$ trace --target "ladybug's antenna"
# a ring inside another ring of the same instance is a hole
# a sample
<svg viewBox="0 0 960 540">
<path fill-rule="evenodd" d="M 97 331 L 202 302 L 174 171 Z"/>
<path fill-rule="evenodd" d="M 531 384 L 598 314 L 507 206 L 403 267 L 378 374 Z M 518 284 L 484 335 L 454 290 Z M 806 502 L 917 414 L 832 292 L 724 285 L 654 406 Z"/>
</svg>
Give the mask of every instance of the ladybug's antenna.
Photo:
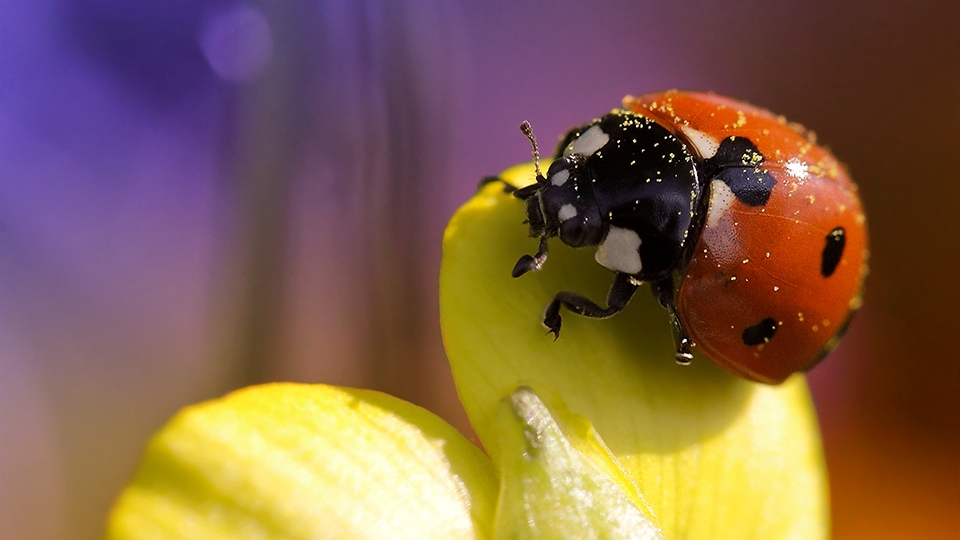
<svg viewBox="0 0 960 540">
<path fill-rule="evenodd" d="M 532 130 L 531 124 L 526 120 L 521 123 L 520 128 L 521 130 L 531 143 L 536 175 L 538 184 L 546 180 L 542 175 L 539 164 L 540 156 L 538 146 Z"/>
</svg>

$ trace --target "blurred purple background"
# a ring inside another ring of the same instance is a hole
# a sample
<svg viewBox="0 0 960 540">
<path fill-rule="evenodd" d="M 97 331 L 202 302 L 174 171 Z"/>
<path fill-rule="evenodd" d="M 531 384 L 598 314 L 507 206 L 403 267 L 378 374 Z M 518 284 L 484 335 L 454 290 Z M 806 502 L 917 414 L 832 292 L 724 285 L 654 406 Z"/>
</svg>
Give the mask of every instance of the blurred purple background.
<svg viewBox="0 0 960 540">
<path fill-rule="evenodd" d="M 955 215 L 960 189 L 955 163 L 960 151 L 960 5 L 955 0 L 862 2 L 817 0 L 789 5 L 758 0 L 666 2 L 614 0 L 537 2 L 348 0 L 267 2 L 220 0 L 5 0 L 0 6 L 0 538 L 97 538 L 108 506 L 132 473 L 148 436 L 180 407 L 249 384 L 273 380 L 298 380 L 377 388 L 426 406 L 469 433 L 445 363 L 438 330 L 436 288 L 442 225 L 482 177 L 529 158 L 529 148 L 516 126 L 529 119 L 543 141 L 617 106 L 622 96 L 674 87 L 717 91 L 764 106 L 815 129 L 859 180 L 872 228 L 873 258 L 866 303 L 840 350 L 811 375 L 831 471 L 835 538 L 946 537 L 960 531 L 960 306 L 960 232 Z"/>
</svg>

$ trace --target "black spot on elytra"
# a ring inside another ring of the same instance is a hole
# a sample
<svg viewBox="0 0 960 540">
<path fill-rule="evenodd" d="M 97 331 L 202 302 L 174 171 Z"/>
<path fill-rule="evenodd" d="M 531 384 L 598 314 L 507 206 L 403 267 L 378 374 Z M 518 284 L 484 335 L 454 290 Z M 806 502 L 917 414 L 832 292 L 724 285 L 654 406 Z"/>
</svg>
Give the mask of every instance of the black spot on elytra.
<svg viewBox="0 0 960 540">
<path fill-rule="evenodd" d="M 762 166 L 765 158 L 748 138 L 731 136 L 722 141 L 715 155 L 705 161 L 704 167 L 707 179 L 718 179 L 726 183 L 738 200 L 750 206 L 761 206 L 766 204 L 777 181 Z"/>
<path fill-rule="evenodd" d="M 742 340 L 745 345 L 752 346 L 763 344 L 771 340 L 776 332 L 778 327 L 775 320 L 768 317 L 756 324 L 745 329 L 742 334 Z"/>
<path fill-rule="evenodd" d="M 822 252 L 821 269 L 821 274 L 825 277 L 830 277 L 836 269 L 841 259 L 845 246 L 845 230 L 841 227 L 837 227 L 830 232 L 825 238 L 825 245 Z"/>
</svg>

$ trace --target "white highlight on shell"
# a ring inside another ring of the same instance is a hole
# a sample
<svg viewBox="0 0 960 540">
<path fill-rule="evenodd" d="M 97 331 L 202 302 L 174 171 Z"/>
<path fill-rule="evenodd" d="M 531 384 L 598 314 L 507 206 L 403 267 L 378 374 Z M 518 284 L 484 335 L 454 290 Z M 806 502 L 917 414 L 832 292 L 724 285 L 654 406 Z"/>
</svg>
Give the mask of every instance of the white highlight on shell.
<svg viewBox="0 0 960 540">
<path fill-rule="evenodd" d="M 564 184 L 568 179 L 570 174 L 568 169 L 563 169 L 551 176 L 550 180 L 552 184 L 556 186 L 560 186 Z"/>
<path fill-rule="evenodd" d="M 702 158 L 707 159 L 711 158 L 715 155 L 719 148 L 720 142 L 714 138 L 706 134 L 687 125 L 683 125 L 679 128 L 695 148 Z"/>
<path fill-rule="evenodd" d="M 720 180 L 711 180 L 710 190 L 711 192 L 706 225 L 708 227 L 715 227 L 723 215 L 727 213 L 735 200 L 735 196 L 730 188 L 727 184 Z"/>
<path fill-rule="evenodd" d="M 629 274 L 636 274 L 640 272 L 642 267 L 639 251 L 641 240 L 638 234 L 633 230 L 611 226 L 606 238 L 596 251 L 595 258 L 599 264 L 611 270 Z"/>
<path fill-rule="evenodd" d="M 808 175 L 808 165 L 796 158 L 792 158 L 786 162 L 785 167 L 788 173 L 798 179 L 805 180 Z"/>
<path fill-rule="evenodd" d="M 561 206 L 557 214 L 559 219 L 561 223 L 566 221 L 576 216 L 577 212 L 576 208 L 571 204 L 566 204 Z"/>
<path fill-rule="evenodd" d="M 578 154 L 586 156 L 590 156 L 602 148 L 610 140 L 610 136 L 606 133 L 598 126 L 594 125 L 585 131 L 576 139 L 570 144 L 563 155 Z"/>
</svg>

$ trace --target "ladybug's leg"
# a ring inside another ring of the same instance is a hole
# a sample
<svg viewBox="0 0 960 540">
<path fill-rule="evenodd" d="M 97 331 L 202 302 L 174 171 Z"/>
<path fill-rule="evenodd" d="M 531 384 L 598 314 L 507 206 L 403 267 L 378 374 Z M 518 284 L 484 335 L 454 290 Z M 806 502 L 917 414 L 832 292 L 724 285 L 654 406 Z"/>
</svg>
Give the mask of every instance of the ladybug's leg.
<svg viewBox="0 0 960 540">
<path fill-rule="evenodd" d="M 546 260 L 548 255 L 548 239 L 544 236 L 540 238 L 538 250 L 536 255 L 532 256 L 528 254 L 522 256 L 517 262 L 512 271 L 512 277 L 517 278 L 531 271 L 539 271 Z"/>
<path fill-rule="evenodd" d="M 669 277 L 662 280 L 651 283 L 651 289 L 658 301 L 669 313 L 673 335 L 676 347 L 675 358 L 678 364 L 685 365 L 689 364 L 693 357 L 690 347 L 692 343 L 682 326 L 678 314 L 674 294 L 674 285 L 673 278 Z"/>
<path fill-rule="evenodd" d="M 519 188 L 507 182 L 498 176 L 486 176 L 479 181 L 477 187 L 478 192 L 488 185 L 494 183 L 502 184 L 503 193 L 512 194 L 518 199 L 525 200 L 536 194 L 541 188 L 542 177 L 537 183 L 532 184 Z"/>
<path fill-rule="evenodd" d="M 504 194 L 505 193 L 513 193 L 518 189 L 512 185 L 508 183 L 498 176 L 494 175 L 483 177 L 479 182 L 476 188 L 478 192 L 488 185 L 492 183 L 497 183 L 502 184 Z"/>
<path fill-rule="evenodd" d="M 545 311 L 543 323 L 556 338 L 560 336 L 561 321 L 560 310 L 562 306 L 573 312 L 587 317 L 601 319 L 608 318 L 620 312 L 626 307 L 640 283 L 629 274 L 617 273 L 614 281 L 607 295 L 608 308 L 602 308 L 589 299 L 576 293 L 565 291 L 558 293 Z"/>
</svg>

